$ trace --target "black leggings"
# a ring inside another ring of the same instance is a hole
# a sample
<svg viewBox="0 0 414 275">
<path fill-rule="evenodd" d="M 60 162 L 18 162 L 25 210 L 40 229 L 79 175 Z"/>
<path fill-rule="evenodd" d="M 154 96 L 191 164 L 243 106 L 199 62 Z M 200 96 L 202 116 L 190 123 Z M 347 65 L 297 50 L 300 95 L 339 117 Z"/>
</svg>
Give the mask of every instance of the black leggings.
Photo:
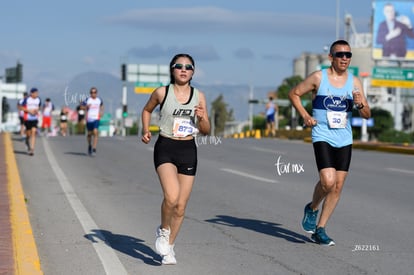
<svg viewBox="0 0 414 275">
<path fill-rule="evenodd" d="M 342 147 L 337 148 L 332 146 L 326 142 L 315 142 L 313 144 L 315 157 L 318 170 L 319 171 L 324 168 L 334 168 L 338 171 L 348 171 L 350 165 L 352 153 L 352 144 Z"/>
</svg>

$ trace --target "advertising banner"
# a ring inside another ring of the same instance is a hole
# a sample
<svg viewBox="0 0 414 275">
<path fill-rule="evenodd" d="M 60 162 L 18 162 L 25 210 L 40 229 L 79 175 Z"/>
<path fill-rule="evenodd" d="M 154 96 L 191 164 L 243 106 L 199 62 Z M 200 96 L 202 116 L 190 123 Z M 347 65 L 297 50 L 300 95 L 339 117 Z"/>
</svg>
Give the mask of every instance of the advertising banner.
<svg viewBox="0 0 414 275">
<path fill-rule="evenodd" d="M 374 6 L 373 35 L 373 59 L 378 60 L 391 60 L 414 61 L 414 33 L 413 29 L 414 19 L 414 1 L 375 1 Z"/>
</svg>

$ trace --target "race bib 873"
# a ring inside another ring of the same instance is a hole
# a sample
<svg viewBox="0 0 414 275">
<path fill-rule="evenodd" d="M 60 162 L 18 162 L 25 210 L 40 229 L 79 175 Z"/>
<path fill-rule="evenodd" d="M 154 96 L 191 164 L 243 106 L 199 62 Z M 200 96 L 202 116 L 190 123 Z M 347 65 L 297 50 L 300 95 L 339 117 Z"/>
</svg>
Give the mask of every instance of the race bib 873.
<svg viewBox="0 0 414 275">
<path fill-rule="evenodd" d="M 197 128 L 193 126 L 193 124 L 189 118 L 176 117 L 175 119 L 174 117 L 173 128 L 173 136 L 176 137 L 184 137 L 195 134 L 199 131 L 198 130 Z"/>
</svg>

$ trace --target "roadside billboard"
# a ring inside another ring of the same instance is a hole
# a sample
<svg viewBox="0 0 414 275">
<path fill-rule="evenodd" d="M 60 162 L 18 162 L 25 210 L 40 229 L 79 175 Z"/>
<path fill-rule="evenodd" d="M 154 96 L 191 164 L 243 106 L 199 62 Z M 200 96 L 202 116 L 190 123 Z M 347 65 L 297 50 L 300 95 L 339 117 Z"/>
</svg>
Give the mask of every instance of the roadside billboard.
<svg viewBox="0 0 414 275">
<path fill-rule="evenodd" d="M 414 21 L 414 1 L 374 1 L 374 7 L 373 30 L 373 52 L 372 50 L 373 59 L 378 60 L 391 60 L 414 61 L 414 33 L 413 29 Z"/>
</svg>

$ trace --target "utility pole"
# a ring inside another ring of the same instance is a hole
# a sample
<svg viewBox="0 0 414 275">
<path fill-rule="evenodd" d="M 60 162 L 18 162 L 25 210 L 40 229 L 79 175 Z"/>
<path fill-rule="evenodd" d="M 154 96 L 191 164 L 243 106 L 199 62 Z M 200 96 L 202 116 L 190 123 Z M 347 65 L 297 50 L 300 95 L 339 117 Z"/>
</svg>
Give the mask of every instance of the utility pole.
<svg viewBox="0 0 414 275">
<path fill-rule="evenodd" d="M 339 12 L 340 8 L 340 0 L 337 0 L 336 3 L 336 40 L 340 39 L 339 38 L 340 21 L 339 18 L 340 14 L 339 16 L 340 10 Z"/>
<path fill-rule="evenodd" d="M 251 131 L 253 127 L 253 104 L 249 104 L 249 130 Z M 253 100 L 254 94 L 253 90 L 254 92 L 253 86 L 251 83 L 250 86 L 249 97 L 250 101 Z"/>
<path fill-rule="evenodd" d="M 127 107 L 127 88 L 126 84 L 127 78 L 127 66 L 126 64 L 122 64 L 121 66 L 121 70 L 122 90 L 122 132 L 122 136 L 126 136 L 126 133 L 125 120 L 128 114 Z"/>
<path fill-rule="evenodd" d="M 366 142 L 368 141 L 367 124 L 367 119 L 363 118 L 362 117 L 361 134 L 361 140 L 362 142 Z M 366 96 L 368 95 L 369 77 L 369 73 L 365 72 L 363 72 L 360 74 L 363 80 L 363 90 Z"/>
</svg>

